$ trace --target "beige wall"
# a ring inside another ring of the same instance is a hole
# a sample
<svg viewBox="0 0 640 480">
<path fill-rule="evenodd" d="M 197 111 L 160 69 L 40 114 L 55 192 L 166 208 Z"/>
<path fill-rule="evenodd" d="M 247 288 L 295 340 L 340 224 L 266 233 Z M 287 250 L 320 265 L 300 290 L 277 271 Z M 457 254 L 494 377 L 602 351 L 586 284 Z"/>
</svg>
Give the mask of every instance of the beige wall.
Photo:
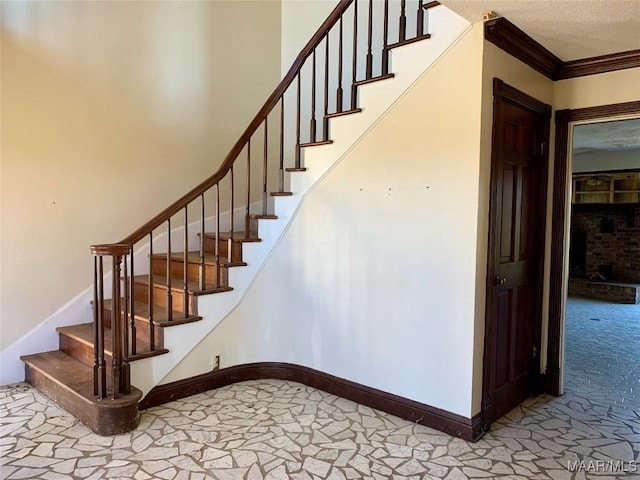
<svg viewBox="0 0 640 480">
<path fill-rule="evenodd" d="M 220 354 L 224 366 L 260 361 L 284 361 L 306 366 L 463 415 L 470 416 L 473 360 L 478 163 L 480 145 L 482 25 L 474 26 L 397 102 L 305 197 L 300 210 L 238 307 L 222 321 L 163 382 L 186 378 L 209 368 L 211 355 Z M 366 110 L 368 94 L 362 91 L 362 105 Z M 399 79 L 405 71 L 395 62 Z"/>
<path fill-rule="evenodd" d="M 640 67 L 601 74 L 575 78 L 554 82 L 554 106 L 556 110 L 582 108 L 640 100 Z"/>
<path fill-rule="evenodd" d="M 295 59 L 302 49 L 335 7 L 337 2 L 324 0 L 282 0 L 281 19 L 282 36 L 281 39 L 281 72 L 283 77 L 286 74 Z"/>
<path fill-rule="evenodd" d="M 280 2 L 272 1 L 148 2 L 2 2 L 2 133 L 1 170 L 2 232 L 1 349 L 7 347 L 92 284 L 89 244 L 117 241 L 217 169 L 219 162 L 276 85 L 280 75 Z"/>
</svg>

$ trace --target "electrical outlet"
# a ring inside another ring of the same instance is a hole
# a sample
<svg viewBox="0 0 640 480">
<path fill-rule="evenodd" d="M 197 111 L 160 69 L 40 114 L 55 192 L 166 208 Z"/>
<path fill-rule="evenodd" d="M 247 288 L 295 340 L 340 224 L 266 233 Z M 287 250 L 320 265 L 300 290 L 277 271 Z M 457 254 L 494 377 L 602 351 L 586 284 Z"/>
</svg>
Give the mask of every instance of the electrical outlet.
<svg viewBox="0 0 640 480">
<path fill-rule="evenodd" d="M 216 371 L 220 369 L 220 355 L 214 355 L 216 356 L 211 356 L 211 365 L 212 371 Z"/>
</svg>

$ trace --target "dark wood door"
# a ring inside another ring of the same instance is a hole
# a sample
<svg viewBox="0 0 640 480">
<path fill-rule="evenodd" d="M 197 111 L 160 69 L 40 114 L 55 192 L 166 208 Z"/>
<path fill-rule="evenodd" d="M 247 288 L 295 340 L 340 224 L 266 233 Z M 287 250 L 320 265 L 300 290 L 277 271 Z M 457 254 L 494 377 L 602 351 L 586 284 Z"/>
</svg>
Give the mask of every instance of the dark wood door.
<svg viewBox="0 0 640 480">
<path fill-rule="evenodd" d="M 544 214 L 546 202 L 547 160 L 546 147 L 548 140 L 550 108 L 497 80 L 494 89 L 494 110 L 488 279 L 487 292 L 487 312 L 485 334 L 485 357 L 483 410 L 486 425 L 500 417 L 519 404 L 532 393 L 539 371 L 540 332 L 542 308 L 541 293 L 544 244 Z"/>
</svg>

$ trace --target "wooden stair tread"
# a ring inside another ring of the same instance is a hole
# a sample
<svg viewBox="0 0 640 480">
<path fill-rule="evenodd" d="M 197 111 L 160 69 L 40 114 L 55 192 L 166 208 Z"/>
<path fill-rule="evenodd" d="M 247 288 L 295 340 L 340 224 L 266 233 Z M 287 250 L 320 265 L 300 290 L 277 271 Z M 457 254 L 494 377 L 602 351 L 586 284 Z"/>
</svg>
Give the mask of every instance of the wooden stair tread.
<svg viewBox="0 0 640 480">
<path fill-rule="evenodd" d="M 246 262 L 230 262 L 228 257 L 219 257 L 221 267 L 247 266 Z M 191 252 L 187 252 L 187 262 L 193 264 L 200 264 L 200 251 L 193 251 Z M 215 258 L 215 254 L 211 253 L 205 252 L 204 259 L 204 263 L 206 266 L 215 267 L 216 263 Z M 184 259 L 184 252 L 172 252 L 170 256 L 171 261 L 183 263 Z M 153 258 L 165 259 L 167 255 L 165 253 L 153 254 Z"/>
<path fill-rule="evenodd" d="M 386 49 L 390 50 L 399 47 L 411 44 L 431 38 L 431 34 L 423 34 L 423 35 L 406 40 L 404 40 L 391 44 L 387 45 Z"/>
<path fill-rule="evenodd" d="M 230 239 L 234 242 L 259 242 L 262 240 L 259 237 L 257 232 L 250 231 L 248 237 L 244 231 L 237 231 L 232 233 L 228 232 L 220 232 L 219 235 L 220 240 L 230 240 Z M 205 232 L 204 237 L 216 239 L 216 234 L 212 232 Z"/>
<path fill-rule="evenodd" d="M 234 290 L 230 287 L 221 285 L 217 286 L 210 282 L 205 284 L 205 288 L 201 289 L 198 281 L 188 280 L 187 283 L 187 293 L 189 294 L 198 295 L 223 292 Z M 182 277 L 175 277 L 171 276 L 171 290 L 177 292 L 182 293 L 184 290 L 184 281 Z M 136 284 L 148 286 L 149 284 L 149 275 L 146 274 L 142 275 L 137 275 L 133 277 L 133 280 Z M 166 277 L 163 275 L 152 275 L 152 283 L 157 286 L 166 287 Z"/>
<path fill-rule="evenodd" d="M 160 307 L 156 307 L 153 311 L 153 324 L 162 327 L 173 326 L 198 321 L 203 318 L 199 316 L 194 316 L 184 317 L 183 312 L 174 310 L 171 321 L 169 321 L 166 308 Z M 134 313 L 136 318 L 148 322 L 149 314 L 148 303 L 135 300 L 134 303 Z M 106 309 L 111 310 L 112 300 L 109 299 L 104 301 L 104 305 Z M 121 302 L 121 312 L 124 313 L 124 308 Z"/>
<path fill-rule="evenodd" d="M 21 360 L 25 363 L 25 380 L 50 398 L 64 409 L 71 412 L 92 430 L 100 435 L 106 436 L 122 434 L 135 428 L 138 423 L 138 403 L 142 397 L 142 392 L 133 386 L 129 394 L 121 394 L 117 399 L 107 398 L 100 400 L 94 396 L 93 366 L 88 366 L 59 350 L 22 356 Z M 108 394 L 111 389 L 108 385 Z"/>
<path fill-rule="evenodd" d="M 63 327 L 57 327 L 56 332 L 74 339 L 77 341 L 93 347 L 93 323 L 86 323 Z M 162 348 L 157 348 L 153 351 L 150 350 L 148 343 L 140 339 L 136 339 L 136 355 L 134 359 L 145 358 L 152 356 L 164 354 L 169 350 Z M 104 336 L 104 346 L 105 354 L 110 357 L 112 356 L 112 333 L 110 328 L 105 327 Z"/>
<path fill-rule="evenodd" d="M 351 109 L 345 110 L 338 112 L 329 113 L 323 117 L 327 119 L 340 117 L 362 112 L 362 108 L 354 108 L 356 109 Z"/>
<path fill-rule="evenodd" d="M 318 141 L 315 141 L 311 142 L 301 143 L 297 146 L 302 147 L 312 147 L 316 146 L 329 145 L 333 143 L 333 141 L 331 140 L 322 140 Z"/>
<path fill-rule="evenodd" d="M 390 73 L 386 74 L 377 76 L 367 79 L 360 80 L 353 83 L 354 88 L 355 87 L 375 82 L 389 79 L 394 78 L 395 75 L 393 73 Z"/>
<path fill-rule="evenodd" d="M 21 360 L 45 375 L 75 392 L 80 395 L 86 398 L 93 398 L 93 368 L 88 366 L 59 350 L 44 352 L 25 356 L 21 356 Z"/>
</svg>

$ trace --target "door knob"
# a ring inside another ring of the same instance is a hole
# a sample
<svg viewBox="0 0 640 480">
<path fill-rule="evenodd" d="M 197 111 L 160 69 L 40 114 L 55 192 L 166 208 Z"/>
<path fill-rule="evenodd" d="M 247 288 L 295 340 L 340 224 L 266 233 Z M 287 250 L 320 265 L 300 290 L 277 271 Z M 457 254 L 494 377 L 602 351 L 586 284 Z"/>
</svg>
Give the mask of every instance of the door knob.
<svg viewBox="0 0 640 480">
<path fill-rule="evenodd" d="M 504 277 L 496 276 L 495 278 L 496 284 L 502 285 L 506 285 L 507 281 L 508 280 Z"/>
</svg>

